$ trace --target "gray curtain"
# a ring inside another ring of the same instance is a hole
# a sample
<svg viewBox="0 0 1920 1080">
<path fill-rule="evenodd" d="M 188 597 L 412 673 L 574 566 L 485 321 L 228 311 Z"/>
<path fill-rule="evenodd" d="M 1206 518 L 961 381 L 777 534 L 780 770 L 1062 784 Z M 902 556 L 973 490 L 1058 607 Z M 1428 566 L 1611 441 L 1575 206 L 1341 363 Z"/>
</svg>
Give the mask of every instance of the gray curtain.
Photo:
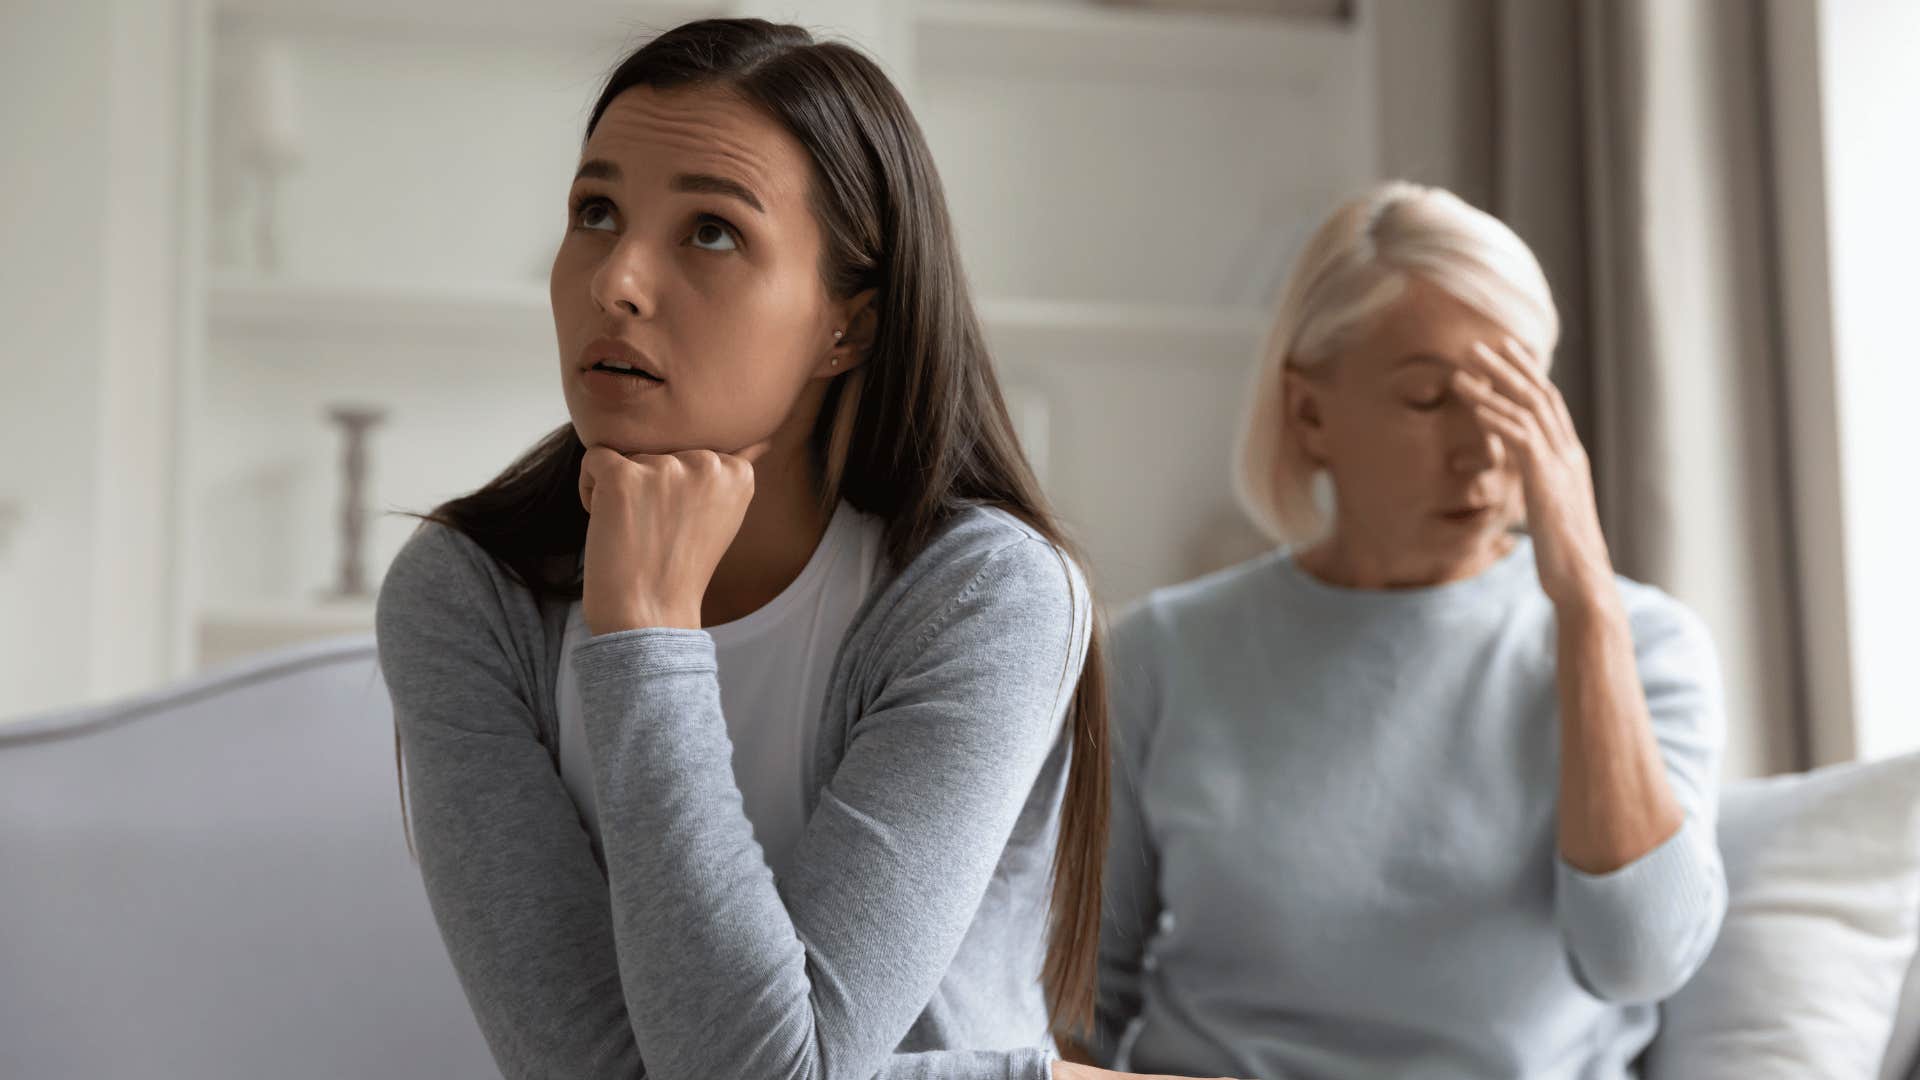
<svg viewBox="0 0 1920 1080">
<path fill-rule="evenodd" d="M 1555 370 L 1594 462 L 1602 518 L 1619 572 L 1667 588 L 1706 619 L 1720 649 L 1729 696 L 1728 776 L 1769 774 L 1851 754 L 1811 721 L 1803 525 L 1795 484 L 1780 250 L 1767 8 L 1760 0 L 1381 0 L 1374 11 L 1380 49 L 1383 172 L 1447 185 L 1510 222 L 1540 255 L 1566 323 Z"/>
</svg>

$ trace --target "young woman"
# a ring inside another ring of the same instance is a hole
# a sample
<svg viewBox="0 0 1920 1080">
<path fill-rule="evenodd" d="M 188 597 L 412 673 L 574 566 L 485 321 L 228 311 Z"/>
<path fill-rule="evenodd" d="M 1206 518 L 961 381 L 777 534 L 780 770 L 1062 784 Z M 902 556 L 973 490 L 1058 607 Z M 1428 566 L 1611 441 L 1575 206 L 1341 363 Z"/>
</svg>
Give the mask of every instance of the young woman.
<svg viewBox="0 0 1920 1080">
<path fill-rule="evenodd" d="M 1655 1031 L 1657 1002 L 1680 986 L 1710 950 L 1727 901 L 1714 835 L 1715 778 L 1723 737 L 1722 698 L 1713 647 L 1699 620 L 1662 592 L 1614 576 L 1598 522 L 1587 460 L 1546 370 L 1559 330 L 1547 284 L 1533 256 L 1507 227 L 1443 191 L 1389 183 L 1342 206 L 1305 246 L 1286 287 L 1244 426 L 1239 480 L 1248 509 L 1287 548 L 1149 598 L 1114 630 L 1116 781 L 1095 1057 L 1121 1066 L 1296 1077 L 1624 1077 Z"/>
<path fill-rule="evenodd" d="M 1100 646 L 1086 586 L 1018 448 L 966 290 L 936 169 L 903 100 L 869 59 L 791 27 L 731 19 L 688 24 L 642 47 L 616 69 L 592 110 L 551 281 L 561 387 L 571 419 L 483 489 L 438 507 L 393 563 L 378 604 L 380 657 L 392 695 L 421 870 L 449 952 L 500 1068 L 511 1077 L 1048 1077 L 1054 1024 L 1064 1030 L 1091 1015 L 1107 793 Z"/>
</svg>

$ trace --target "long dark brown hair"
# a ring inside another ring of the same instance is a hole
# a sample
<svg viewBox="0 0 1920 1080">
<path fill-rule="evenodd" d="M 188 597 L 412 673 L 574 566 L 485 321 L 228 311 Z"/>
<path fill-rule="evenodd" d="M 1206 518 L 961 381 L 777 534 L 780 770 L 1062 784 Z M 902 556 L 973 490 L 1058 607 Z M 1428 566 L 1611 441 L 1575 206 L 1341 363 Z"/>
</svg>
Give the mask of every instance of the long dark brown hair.
<svg viewBox="0 0 1920 1080">
<path fill-rule="evenodd" d="M 851 46 L 815 40 L 803 29 L 748 18 L 684 24 L 637 49 L 612 72 L 587 121 L 588 138 L 613 99 L 629 88 L 721 87 L 760 107 L 796 137 L 814 162 L 810 199 L 825 238 L 821 275 L 831 295 L 840 300 L 874 289 L 875 333 L 864 364 L 832 381 L 812 436 L 827 507 L 842 499 L 885 522 L 885 551 L 892 567 L 903 567 L 961 510 L 972 503 L 998 507 L 1022 520 L 1075 560 L 1079 554 L 1052 512 L 1018 444 L 964 279 L 940 180 L 922 134 L 901 95 L 874 62 Z M 1042 979 L 1055 1031 L 1069 1036 L 1087 1028 L 1093 1011 L 1108 806 L 1107 704 L 1100 621 L 1097 615 L 1070 708 L 1071 760 L 1053 871 L 1050 935 Z M 578 561 L 588 526 L 576 487 L 585 448 L 569 423 L 549 434 L 485 487 L 441 505 L 424 517 L 465 533 L 538 597 L 569 601 L 582 596 Z"/>
</svg>

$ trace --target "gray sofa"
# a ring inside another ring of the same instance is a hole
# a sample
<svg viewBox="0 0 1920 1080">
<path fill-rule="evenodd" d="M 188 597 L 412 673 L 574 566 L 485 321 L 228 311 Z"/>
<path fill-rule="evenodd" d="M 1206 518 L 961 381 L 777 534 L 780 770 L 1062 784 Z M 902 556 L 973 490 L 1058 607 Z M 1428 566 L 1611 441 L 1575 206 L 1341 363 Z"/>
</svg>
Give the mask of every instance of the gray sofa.
<svg viewBox="0 0 1920 1080">
<path fill-rule="evenodd" d="M 400 828 L 390 707 L 369 637 L 357 637 L 287 649 L 135 700 L 0 723 L 0 1076 L 12 1080 L 130 1077 L 191 1080 L 497 1076 L 441 945 Z M 1920 981 L 1909 975 L 1903 1024 L 1882 1076 L 1908 1076 L 1920 1034 Z"/>
<path fill-rule="evenodd" d="M 0 1076 L 13 1080 L 317 1078 L 465 1078 L 498 1076 L 444 951 L 401 831 L 390 705 L 369 638 L 363 636 L 286 650 L 131 702 L 0 724 Z"/>
</svg>

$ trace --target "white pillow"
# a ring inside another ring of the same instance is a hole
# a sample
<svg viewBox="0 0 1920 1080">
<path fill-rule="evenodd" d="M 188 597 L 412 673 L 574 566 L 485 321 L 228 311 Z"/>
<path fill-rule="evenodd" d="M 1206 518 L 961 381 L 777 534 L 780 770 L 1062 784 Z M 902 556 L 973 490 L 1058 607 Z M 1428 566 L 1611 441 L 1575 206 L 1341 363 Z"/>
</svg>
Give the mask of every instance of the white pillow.
<svg viewBox="0 0 1920 1080">
<path fill-rule="evenodd" d="M 1909 969 L 1887 1056 L 1880 1073 L 1880 1080 L 1920 1080 L 1920 961 L 1916 961 L 1916 965 Z"/>
<path fill-rule="evenodd" d="M 1810 773 L 1742 782 L 1728 786 L 1721 801 L 1719 836 L 1728 876 L 1729 910 L 1717 944 L 1695 977 L 1662 1007 L 1662 1027 L 1645 1060 L 1645 1080 L 1791 1080 L 1876 1077 L 1886 1052 L 1904 979 L 1915 956 L 1920 910 L 1920 753 L 1889 760 L 1827 767 Z"/>
</svg>

